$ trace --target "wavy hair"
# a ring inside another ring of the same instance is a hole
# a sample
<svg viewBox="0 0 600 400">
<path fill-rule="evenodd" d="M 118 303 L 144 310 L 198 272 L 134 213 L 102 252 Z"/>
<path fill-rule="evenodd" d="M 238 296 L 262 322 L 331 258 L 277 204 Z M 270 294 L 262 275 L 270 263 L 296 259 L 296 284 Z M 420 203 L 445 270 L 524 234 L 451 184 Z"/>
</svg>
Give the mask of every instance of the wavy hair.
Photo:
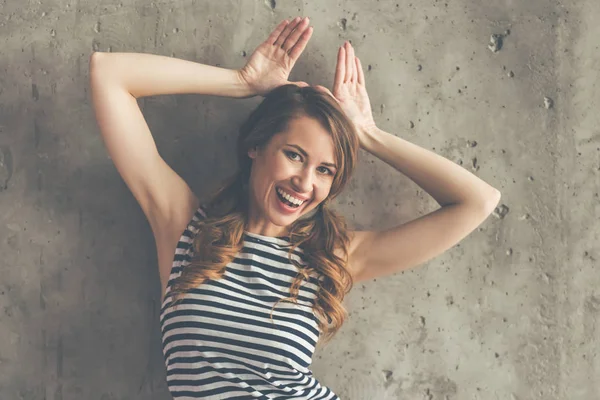
<svg viewBox="0 0 600 400">
<path fill-rule="evenodd" d="M 359 142 L 355 127 L 332 97 L 310 86 L 302 88 L 288 83 L 271 91 L 240 127 L 237 143 L 237 155 L 238 169 L 210 198 L 203 207 L 208 217 L 194 224 L 199 228 L 192 242 L 194 253 L 189 264 L 172 284 L 170 293 L 174 304 L 178 302 L 186 291 L 208 280 L 218 280 L 224 275 L 226 265 L 231 262 L 242 248 L 244 232 L 247 226 L 247 215 L 249 200 L 248 186 L 252 161 L 248 155 L 250 149 L 267 145 L 273 136 L 286 130 L 293 119 L 302 116 L 317 119 L 329 133 L 333 141 L 338 172 L 334 177 L 329 196 L 318 206 L 315 213 L 307 218 L 299 218 L 289 226 L 289 239 L 291 243 L 288 258 L 299 270 L 292 283 L 289 297 L 278 300 L 271 310 L 271 321 L 273 309 L 281 300 L 295 303 L 303 280 L 309 281 L 309 275 L 314 272 L 319 276 L 319 285 L 312 308 L 317 318 L 321 334 L 319 341 L 328 342 L 342 326 L 347 316 L 347 312 L 342 303 L 345 296 L 351 289 L 354 282 L 347 268 L 349 240 L 345 218 L 330 209 L 327 204 L 341 192 L 348 182 L 356 165 L 359 146 Z M 303 260 L 308 265 L 301 265 L 290 256 L 297 247 L 303 248 Z M 341 257 L 335 254 L 336 249 L 340 250 Z"/>
</svg>

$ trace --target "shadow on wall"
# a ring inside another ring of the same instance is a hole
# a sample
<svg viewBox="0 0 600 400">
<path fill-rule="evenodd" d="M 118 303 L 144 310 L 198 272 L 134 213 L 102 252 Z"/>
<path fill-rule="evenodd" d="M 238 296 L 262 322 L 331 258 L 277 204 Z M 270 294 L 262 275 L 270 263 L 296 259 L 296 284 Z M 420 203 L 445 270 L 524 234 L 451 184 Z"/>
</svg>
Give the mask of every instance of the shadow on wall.
<svg viewBox="0 0 600 400">
<path fill-rule="evenodd" d="M 154 239 L 146 218 L 109 158 L 96 122 L 89 93 L 88 62 L 90 54 L 79 54 L 76 59 L 57 61 L 57 49 L 41 50 L 33 43 L 31 52 L 16 54 L 9 64 L 0 65 L 6 80 L 0 105 L 0 196 L 4 218 L 2 278 L 0 290 L 4 314 L 0 352 L 4 367 L 0 379 L 0 398 L 39 398 L 164 399 L 168 397 L 159 328 L 160 288 Z M 161 154 L 201 198 L 236 169 L 234 147 L 238 126 L 252 108 L 249 103 L 258 99 L 241 100 L 182 95 L 138 99 Z M 23 65 L 31 65 L 31 76 L 24 77 Z"/>
</svg>

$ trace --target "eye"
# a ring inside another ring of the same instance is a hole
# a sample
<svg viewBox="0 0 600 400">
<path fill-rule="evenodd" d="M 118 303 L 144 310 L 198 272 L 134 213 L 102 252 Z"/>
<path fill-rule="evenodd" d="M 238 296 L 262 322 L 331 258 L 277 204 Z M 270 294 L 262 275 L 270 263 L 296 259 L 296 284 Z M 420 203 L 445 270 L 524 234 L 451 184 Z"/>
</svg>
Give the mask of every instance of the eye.
<svg viewBox="0 0 600 400">
<path fill-rule="evenodd" d="M 299 156 L 299 154 L 293 151 L 285 151 L 285 152 L 288 157 L 289 158 L 293 158 L 289 156 L 291 155 L 294 155 Z M 335 174 L 328 168 L 324 167 L 320 167 L 318 168 L 322 168 L 326 171 L 322 173 L 333 175 Z"/>
<path fill-rule="evenodd" d="M 298 155 L 299 157 L 299 154 L 295 152 L 291 151 L 285 151 L 286 155 L 288 155 L 288 158 L 290 154 L 294 155 Z"/>
<path fill-rule="evenodd" d="M 324 168 L 326 172 L 324 172 L 330 174 L 328 175 L 333 175 L 333 174 L 330 169 L 329 169 L 325 167 L 320 167 L 323 168 Z"/>
</svg>

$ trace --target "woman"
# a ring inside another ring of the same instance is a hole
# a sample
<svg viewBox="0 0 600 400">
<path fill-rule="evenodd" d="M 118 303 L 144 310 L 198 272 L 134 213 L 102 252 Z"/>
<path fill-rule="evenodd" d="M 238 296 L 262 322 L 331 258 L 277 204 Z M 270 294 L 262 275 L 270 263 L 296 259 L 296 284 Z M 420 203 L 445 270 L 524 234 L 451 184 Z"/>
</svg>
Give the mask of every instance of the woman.
<svg viewBox="0 0 600 400">
<path fill-rule="evenodd" d="M 377 128 L 372 115 L 361 63 L 349 42 L 339 49 L 333 92 L 319 85 L 288 81 L 289 74 L 313 33 L 307 18 L 282 21 L 241 70 L 230 70 L 161 56 L 125 53 L 93 54 L 90 63 L 93 98 L 98 124 L 116 167 L 147 216 L 156 240 L 163 301 L 160 318 L 169 389 L 174 398 L 233 399 L 265 398 L 296 399 L 338 399 L 336 395 L 312 376 L 310 365 L 318 339 L 329 340 L 346 320 L 342 301 L 355 282 L 386 276 L 421 264 L 455 245 L 484 221 L 500 200 L 500 192 L 449 160 Z M 161 159 L 135 98 L 173 93 L 196 93 L 242 98 L 260 95 L 266 98 L 241 127 L 237 145 L 238 170 L 203 207 L 185 182 Z M 413 179 L 441 205 L 440 209 L 402 225 L 382 231 L 347 231 L 344 219 L 325 206 L 343 190 L 354 170 L 359 146 Z"/>
</svg>

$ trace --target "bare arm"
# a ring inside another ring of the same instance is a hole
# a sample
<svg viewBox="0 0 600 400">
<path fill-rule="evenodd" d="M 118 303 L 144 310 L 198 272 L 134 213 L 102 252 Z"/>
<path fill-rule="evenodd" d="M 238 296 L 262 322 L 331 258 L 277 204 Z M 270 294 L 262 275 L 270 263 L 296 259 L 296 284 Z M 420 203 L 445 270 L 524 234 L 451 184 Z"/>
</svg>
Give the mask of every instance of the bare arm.
<svg viewBox="0 0 600 400">
<path fill-rule="evenodd" d="M 157 239 L 170 235 L 176 221 L 187 218 L 187 212 L 197 204 L 198 200 L 187 184 L 161 157 L 135 96 L 145 96 L 157 94 L 182 93 L 197 91 L 201 93 L 225 94 L 229 93 L 237 95 L 235 74 L 226 70 L 215 71 L 210 67 L 175 59 L 147 54 L 123 53 L 93 53 L 90 60 L 90 82 L 91 94 L 98 126 L 109 154 L 120 175 L 136 199 L 147 218 Z M 212 76 L 215 80 L 207 84 L 207 90 L 202 89 L 202 85 L 206 77 L 198 79 L 196 73 L 205 70 L 216 72 Z M 222 92 L 211 91 L 211 87 L 222 87 Z"/>
<path fill-rule="evenodd" d="M 251 97 L 286 83 L 291 69 L 304 49 L 313 31 L 308 26 L 308 20 L 297 18 L 290 24 L 286 19 L 278 25 L 267 39 L 255 50 L 245 67 L 239 70 L 226 69 L 180 59 L 144 53 L 92 53 L 90 60 L 90 86 L 96 118 L 107 149 L 118 171 L 148 218 L 155 234 L 168 230 L 179 213 L 184 213 L 183 220 L 189 221 L 187 213 L 197 205 L 198 199 L 183 179 L 172 170 L 159 155 L 156 145 L 136 99 L 141 97 L 166 94 L 200 94 L 239 98 Z"/>
<path fill-rule="evenodd" d="M 106 53 L 96 52 L 92 54 L 91 62 L 93 70 L 100 74 L 102 80 L 110 79 L 111 83 L 124 89 L 135 98 L 157 95 L 170 94 L 200 94 L 239 98 L 245 98 L 254 96 L 247 84 L 240 77 L 239 70 L 227 69 L 185 60 L 158 55 L 142 53 Z"/>
<path fill-rule="evenodd" d="M 176 221 L 188 218 L 187 213 L 196 206 L 198 200 L 187 184 L 161 157 L 136 99 L 140 97 L 164 94 L 193 93 L 237 97 L 249 96 L 251 91 L 239 78 L 238 72 L 183 60 L 156 55 L 137 53 L 96 53 L 92 54 L 90 61 L 90 88 L 97 122 L 109 154 L 119 173 L 138 202 L 149 222 L 156 237 L 170 234 Z"/>
<path fill-rule="evenodd" d="M 374 127 L 362 133 L 366 139 L 363 148 L 408 177 L 429 194 L 442 206 L 464 203 L 487 209 L 495 207 L 500 197 L 500 192 L 496 189 L 470 172 L 453 162 L 433 152 L 377 128 Z"/>
<path fill-rule="evenodd" d="M 135 98 L 166 94 L 199 94 L 238 98 L 246 98 L 258 95 L 264 95 L 277 86 L 292 83 L 307 86 L 306 82 L 289 82 L 288 78 L 291 70 L 304 50 L 312 34 L 308 18 L 301 19 L 298 17 L 291 22 L 284 20 L 276 27 L 270 35 L 253 53 L 244 67 L 240 69 L 227 69 L 171 57 L 144 53 L 92 53 L 93 70 L 102 71 L 102 79 L 110 79 L 112 83 L 124 89 Z"/>
<path fill-rule="evenodd" d="M 364 75 L 360 61 L 355 55 L 353 47 L 346 41 L 339 49 L 333 94 L 323 86 L 316 86 L 335 98 L 356 127 L 361 147 L 407 176 L 434 198 L 442 206 L 457 204 L 467 204 L 479 209 L 483 206 L 487 209 L 492 205 L 496 205 L 500 198 L 500 192 L 489 184 L 455 163 L 439 155 L 386 132 L 378 128 L 373 118 L 370 102 L 366 91 Z"/>
<path fill-rule="evenodd" d="M 419 265 L 446 251 L 463 239 L 486 219 L 500 200 L 500 192 L 496 189 L 462 167 L 441 156 L 379 129 L 375 124 L 366 90 L 362 66 L 351 45 L 347 42 L 339 49 L 333 95 L 327 88 L 319 87 L 338 99 L 345 112 L 356 124 L 361 147 L 408 177 L 427 192 L 440 204 L 441 208 L 411 221 L 388 229 L 375 231 L 356 231 L 351 233 L 349 264 L 355 282 L 390 275 Z"/>
</svg>

